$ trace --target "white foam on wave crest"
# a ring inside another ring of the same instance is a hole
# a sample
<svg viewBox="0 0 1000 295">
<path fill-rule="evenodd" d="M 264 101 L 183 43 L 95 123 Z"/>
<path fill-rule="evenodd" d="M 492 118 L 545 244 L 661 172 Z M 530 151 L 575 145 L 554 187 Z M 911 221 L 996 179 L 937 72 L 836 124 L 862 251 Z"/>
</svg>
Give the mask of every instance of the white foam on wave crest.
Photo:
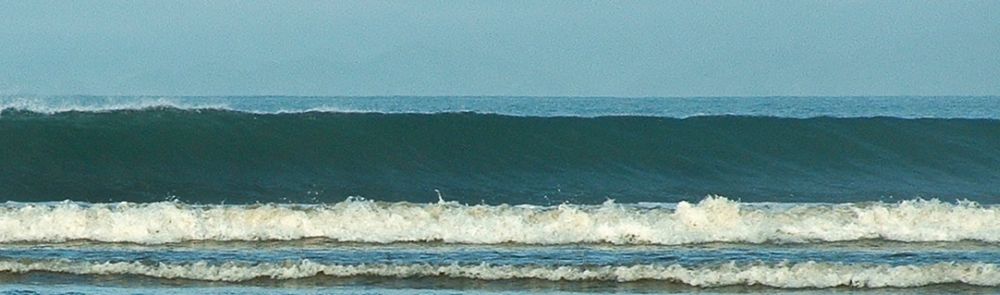
<svg viewBox="0 0 1000 295">
<path fill-rule="evenodd" d="M 0 111 L 13 110 L 52 115 L 60 113 L 73 112 L 94 112 L 94 113 L 165 108 L 188 110 L 222 110 L 256 114 L 334 113 L 381 113 L 382 111 L 331 105 L 327 103 L 297 105 L 292 97 L 282 100 L 274 98 L 266 99 L 262 98 L 216 97 L 136 97 L 124 96 L 122 97 L 48 97 L 44 98 L 32 97 L 0 97 Z M 273 103 L 280 102 L 291 102 L 291 106 L 267 106 L 267 102 Z M 255 105 L 254 101 L 259 102 L 263 101 L 266 105 Z M 435 113 L 433 112 L 413 112 L 417 113 Z"/>
<path fill-rule="evenodd" d="M 915 200 L 896 203 L 838 204 L 745 204 L 720 197 L 709 197 L 697 203 L 680 202 L 674 206 L 654 207 L 619 204 L 609 201 L 602 205 L 588 206 L 566 204 L 552 207 L 498 205 L 461 205 L 450 201 L 432 204 L 388 203 L 351 199 L 339 203 L 319 205 L 189 205 L 176 202 L 92 204 L 70 202 L 50 203 L 8 203 L 0 208 L 0 242 L 58 242 L 72 240 L 84 240 L 157 244 L 197 240 L 291 240 L 307 238 L 326 238 L 338 241 L 383 243 L 432 241 L 450 243 L 492 244 L 501 243 L 556 244 L 585 243 L 660 244 L 668 245 L 713 242 L 744 242 L 748 243 L 840 241 L 875 239 L 912 242 L 973 240 L 1000 243 L 1000 208 L 993 206 L 985 207 L 971 202 L 949 203 L 932 200 Z"/>
<path fill-rule="evenodd" d="M 1000 267 L 994 264 L 974 263 L 965 264 L 945 263 L 922 265 L 860 265 L 810 262 L 772 265 L 763 264 L 741 265 L 732 263 L 705 267 L 686 267 L 679 265 L 584 266 L 519 266 L 482 264 L 478 265 L 429 265 L 425 264 L 395 265 L 388 264 L 352 265 L 321 264 L 305 260 L 299 262 L 250 264 L 230 262 L 219 264 L 200 262 L 185 264 L 145 264 L 137 262 L 75 262 L 67 260 L 48 261 L 0 261 L 0 272 L 11 273 L 52 272 L 79 275 L 136 275 L 168 279 L 238 282 L 262 278 L 282 280 L 308 278 L 318 276 L 347 277 L 368 276 L 394 278 L 439 277 L 481 280 L 501 280 L 534 279 L 554 281 L 594 281 L 629 282 L 646 280 L 667 281 L 702 287 L 745 285 L 757 285 L 784 288 L 817 288 L 840 287 L 872 288 L 883 287 L 916 287 L 934 284 L 957 283 L 982 286 L 1000 286 Z"/>
<path fill-rule="evenodd" d="M 198 110 L 213 109 L 226 110 L 231 109 L 228 104 L 214 100 L 206 99 L 198 101 L 166 97 L 112 97 L 81 99 L 65 98 L 33 98 L 9 97 L 0 99 L 0 110 L 12 110 L 46 114 L 54 114 L 68 112 L 105 112 L 127 110 L 139 110 L 161 108 L 168 108 Z"/>
</svg>

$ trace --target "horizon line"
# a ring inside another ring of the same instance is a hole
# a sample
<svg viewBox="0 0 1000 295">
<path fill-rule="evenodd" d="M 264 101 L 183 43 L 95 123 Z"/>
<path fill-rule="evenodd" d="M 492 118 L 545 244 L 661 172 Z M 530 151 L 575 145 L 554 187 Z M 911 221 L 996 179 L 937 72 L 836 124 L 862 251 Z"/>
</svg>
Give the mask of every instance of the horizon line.
<svg viewBox="0 0 1000 295">
<path fill-rule="evenodd" d="M 821 98 L 1000 98 L 1000 94 L 986 95 L 748 95 L 744 96 L 738 95 L 703 95 L 681 96 L 674 95 L 660 96 L 630 96 L 596 95 L 579 96 L 565 95 L 431 95 L 407 95 L 403 94 L 383 95 L 296 95 L 274 94 L 240 95 L 172 95 L 150 94 L 115 94 L 111 95 L 103 94 L 0 94 L 2 98 L 20 97 L 29 98 L 91 97 L 138 98 L 274 98 L 571 98 L 612 98 L 635 99 L 655 99 L 659 98 L 674 99 L 697 98 Z"/>
</svg>

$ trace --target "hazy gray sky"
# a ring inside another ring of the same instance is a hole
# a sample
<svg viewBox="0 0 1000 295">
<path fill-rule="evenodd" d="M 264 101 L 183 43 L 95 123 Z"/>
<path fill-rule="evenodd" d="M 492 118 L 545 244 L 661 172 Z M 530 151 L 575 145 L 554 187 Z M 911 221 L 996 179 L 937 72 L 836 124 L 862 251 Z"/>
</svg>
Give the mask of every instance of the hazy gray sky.
<svg viewBox="0 0 1000 295">
<path fill-rule="evenodd" d="M 655 96 L 863 95 L 1000 95 L 1000 1 L 593 1 L 355 1 L 40 1 L 0 0 L 0 94 L 293 95 L 498 95 Z"/>
</svg>

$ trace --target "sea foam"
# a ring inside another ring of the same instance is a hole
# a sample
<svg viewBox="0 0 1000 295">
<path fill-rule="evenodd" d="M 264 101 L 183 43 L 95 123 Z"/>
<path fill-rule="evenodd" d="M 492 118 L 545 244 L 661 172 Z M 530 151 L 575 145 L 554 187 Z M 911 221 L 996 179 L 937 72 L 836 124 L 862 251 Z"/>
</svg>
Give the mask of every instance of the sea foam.
<svg viewBox="0 0 1000 295">
<path fill-rule="evenodd" d="M 835 204 L 746 204 L 720 197 L 709 197 L 697 203 L 681 202 L 673 206 L 642 206 L 607 202 L 601 205 L 517 206 L 463 205 L 448 201 L 432 204 L 388 203 L 351 199 L 338 203 L 318 205 L 191 205 L 175 202 L 91 204 L 70 202 L 48 203 L 8 203 L 0 208 L 0 242 L 55 242 L 78 240 L 156 244 L 197 240 L 241 241 L 322 238 L 338 241 L 382 243 L 403 242 L 564 244 L 579 243 L 650 244 L 670 245 L 708 242 L 787 243 L 839 241 L 874 239 L 911 242 L 972 240 L 990 242 L 1000 242 L 1000 210 L 994 206 L 984 207 L 972 202 L 950 203 L 933 200 L 914 200 L 895 203 Z"/>
<path fill-rule="evenodd" d="M 628 282 L 644 280 L 667 281 L 701 287 L 744 285 L 758 285 L 782 288 L 816 288 L 839 287 L 871 288 L 884 287 L 916 287 L 934 284 L 955 283 L 983 286 L 1000 286 L 1000 268 L 993 264 L 974 263 L 966 264 L 942 263 L 923 265 L 859 265 L 810 262 L 772 265 L 762 264 L 740 265 L 732 263 L 705 267 L 689 267 L 671 265 L 593 266 L 518 266 L 481 264 L 477 265 L 434 265 L 422 264 L 400 265 L 393 264 L 351 265 L 322 264 L 305 260 L 296 262 L 251 264 L 231 262 L 220 264 L 201 262 L 185 264 L 145 264 L 137 262 L 74 262 L 66 260 L 47 261 L 0 261 L 0 272 L 11 273 L 50 272 L 80 275 L 138 275 L 158 278 L 237 282 L 263 278 L 281 280 L 306 278 L 318 276 L 347 277 L 363 276 L 397 278 L 436 277 L 482 280 L 501 280 L 534 279 L 554 281 L 597 281 Z"/>
</svg>

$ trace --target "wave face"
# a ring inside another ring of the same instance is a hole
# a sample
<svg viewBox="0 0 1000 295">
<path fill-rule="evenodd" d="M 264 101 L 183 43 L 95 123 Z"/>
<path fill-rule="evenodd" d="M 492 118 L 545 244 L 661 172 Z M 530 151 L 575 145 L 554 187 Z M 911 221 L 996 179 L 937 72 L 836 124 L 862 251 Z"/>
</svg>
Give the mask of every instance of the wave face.
<svg viewBox="0 0 1000 295">
<path fill-rule="evenodd" d="M 867 288 L 898 287 L 917 287 L 935 284 L 955 283 L 982 286 L 1000 286 L 1000 267 L 994 264 L 973 263 L 969 264 L 942 263 L 926 265 L 891 266 L 887 265 L 852 265 L 808 262 L 788 265 L 748 265 L 726 264 L 718 266 L 693 268 L 676 265 L 601 266 L 597 267 L 492 266 L 488 264 L 472 265 L 394 265 L 329 265 L 307 261 L 277 264 L 271 263 L 250 264 L 228 263 L 215 265 L 202 262 L 187 264 L 149 264 L 122 262 L 94 263 L 62 261 L 35 262 L 13 261 L 0 261 L 0 272 L 12 273 L 49 272 L 83 275 L 135 275 L 159 278 L 233 282 L 239 282 L 262 278 L 279 280 L 298 279 L 320 276 L 339 277 L 373 276 L 399 279 L 404 278 L 429 277 L 486 280 L 509 280 L 530 279 L 554 281 L 609 281 L 613 282 L 666 281 L 700 287 L 743 286 L 755 285 L 782 288 L 819 288 L 842 287 Z"/>
<path fill-rule="evenodd" d="M 565 244 L 594 243 L 671 245 L 718 242 L 761 243 L 796 243 L 850 241 L 875 239 L 906 242 L 963 241 L 1000 242 L 1000 209 L 968 203 L 952 204 L 935 201 L 906 201 L 894 204 L 873 203 L 863 204 L 773 206 L 765 204 L 743 204 L 718 197 L 710 197 L 696 204 L 684 202 L 669 207 L 644 207 L 607 203 L 597 206 L 562 205 L 554 207 L 518 206 L 460 205 L 454 202 L 433 204 L 387 203 L 354 200 L 328 205 L 205 205 L 195 206 L 169 202 L 145 204 L 81 204 L 68 202 L 49 204 L 9 204 L 0 209 L 0 243 L 21 242 L 61 242 L 75 240 L 153 244 L 192 241 L 251 241 L 320 238 L 343 242 L 387 243 L 400 242 L 432 242 L 482 244 Z"/>
<path fill-rule="evenodd" d="M 90 202 L 124 201 L 149 202 L 176 198 L 190 203 L 335 202 L 351 195 L 388 201 L 433 202 L 439 189 L 447 198 L 465 203 L 557 204 L 563 202 L 596 204 L 610 198 L 623 202 L 675 202 L 717 193 L 750 201 L 815 201 L 838 202 L 877 200 L 884 196 L 962 198 L 996 204 L 1000 185 L 1000 121 L 991 119 L 794 118 L 714 116 L 681 119 L 652 117 L 523 117 L 469 113 L 399 114 L 310 112 L 303 113 L 263 114 L 203 109 L 154 108 L 133 110 L 40 113 L 6 110 L 0 118 L 0 199 L 31 202 L 71 199 Z"/>
</svg>

